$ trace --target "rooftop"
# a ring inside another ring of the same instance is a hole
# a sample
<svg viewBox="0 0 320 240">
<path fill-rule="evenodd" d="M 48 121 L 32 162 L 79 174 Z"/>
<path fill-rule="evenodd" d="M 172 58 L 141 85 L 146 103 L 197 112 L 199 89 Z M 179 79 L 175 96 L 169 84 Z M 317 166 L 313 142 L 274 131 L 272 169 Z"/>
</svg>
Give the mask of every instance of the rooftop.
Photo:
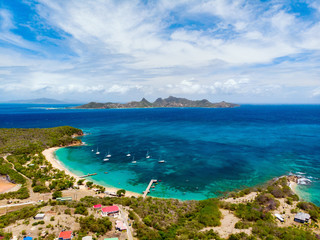
<svg viewBox="0 0 320 240">
<path fill-rule="evenodd" d="M 297 219 L 302 219 L 303 220 L 310 219 L 310 215 L 306 213 L 300 212 L 296 214 L 295 217 Z"/>
<path fill-rule="evenodd" d="M 67 239 L 71 239 L 72 233 L 72 231 L 62 231 L 61 233 L 60 231 L 59 238 Z"/>
<path fill-rule="evenodd" d="M 114 206 L 116 205 L 112 206 L 109 206 L 102 208 L 102 212 L 113 213 L 114 212 L 118 212 L 119 210 L 118 206 Z"/>
</svg>

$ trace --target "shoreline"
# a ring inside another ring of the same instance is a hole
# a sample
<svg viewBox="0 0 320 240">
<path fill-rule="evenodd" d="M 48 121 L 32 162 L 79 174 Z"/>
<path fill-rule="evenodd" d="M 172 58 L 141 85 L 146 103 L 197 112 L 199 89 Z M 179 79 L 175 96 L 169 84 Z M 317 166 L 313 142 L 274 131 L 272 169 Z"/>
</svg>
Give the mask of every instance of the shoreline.
<svg viewBox="0 0 320 240">
<path fill-rule="evenodd" d="M 85 186 L 85 184 L 88 180 L 79 176 L 73 173 L 62 164 L 57 158 L 55 154 L 55 152 L 59 149 L 64 147 L 52 147 L 54 148 L 49 148 L 44 150 L 42 153 L 45 156 L 46 160 L 52 164 L 52 167 L 65 172 L 68 175 L 75 178 L 76 179 L 76 183 L 81 179 L 85 179 L 83 183 L 84 185 L 79 185 L 79 187 L 83 190 L 92 191 L 88 189 Z M 104 187 L 106 192 L 116 192 L 121 189 L 119 188 L 102 185 L 100 183 L 96 185 L 100 185 Z M 130 197 L 134 196 L 135 197 L 139 197 L 143 195 L 141 194 L 129 191 L 126 190 L 126 194 L 125 195 L 126 197 Z M 71 145 L 69 146 L 65 146 L 65 147 L 78 146 L 80 145 Z M 95 183 L 94 180 L 89 180 Z"/>
<path fill-rule="evenodd" d="M 90 191 L 92 191 L 85 187 L 85 183 L 89 180 L 85 178 L 81 178 L 81 177 L 72 172 L 60 162 L 57 158 L 55 153 L 58 149 L 66 147 L 79 146 L 79 144 L 75 144 L 77 145 L 72 145 L 61 147 L 55 147 L 47 149 L 46 149 L 41 153 L 45 156 L 46 160 L 52 164 L 52 167 L 65 172 L 68 175 L 75 178 L 76 182 L 82 179 L 86 179 L 83 183 L 83 185 L 79 185 L 79 188 L 83 190 Z M 296 194 L 301 198 L 301 197 L 296 188 L 297 188 L 298 185 L 296 176 L 290 176 L 286 175 L 288 181 L 288 185 L 292 191 Z M 104 187 L 106 192 L 116 192 L 122 188 L 115 187 L 111 186 L 107 186 L 100 183 L 96 183 L 94 180 L 90 180 L 91 181 L 98 185 L 100 185 Z M 126 192 L 125 196 L 128 197 L 140 197 L 143 195 L 142 194 L 126 190 Z M 178 200 L 183 201 L 185 200 L 178 199 Z"/>
</svg>

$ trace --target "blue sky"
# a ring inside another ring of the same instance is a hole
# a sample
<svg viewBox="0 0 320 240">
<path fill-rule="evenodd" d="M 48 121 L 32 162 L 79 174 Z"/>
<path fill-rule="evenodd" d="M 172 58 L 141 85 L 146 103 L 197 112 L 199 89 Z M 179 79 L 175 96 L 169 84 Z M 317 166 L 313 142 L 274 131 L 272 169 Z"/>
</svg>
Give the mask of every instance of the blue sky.
<svg viewBox="0 0 320 240">
<path fill-rule="evenodd" d="M 37 98 L 45 97 L 79 102 L 94 101 L 124 101 L 137 100 L 144 97 L 150 100 L 171 95 L 193 99 L 206 98 L 215 102 L 222 100 L 243 103 L 320 103 L 320 1 L 304 0 L 291 1 L 287 0 L 232 0 L 141 0 L 115 1 L 107 0 L 37 0 L 3 0 L 0 5 L 0 101 Z"/>
</svg>

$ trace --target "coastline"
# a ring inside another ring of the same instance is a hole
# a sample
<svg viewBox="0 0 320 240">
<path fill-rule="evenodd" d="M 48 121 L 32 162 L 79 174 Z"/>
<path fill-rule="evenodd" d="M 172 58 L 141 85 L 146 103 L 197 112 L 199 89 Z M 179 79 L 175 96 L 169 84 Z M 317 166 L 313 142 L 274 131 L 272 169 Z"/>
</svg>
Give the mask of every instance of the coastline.
<svg viewBox="0 0 320 240">
<path fill-rule="evenodd" d="M 105 187 L 105 191 L 110 192 L 116 192 L 121 189 L 111 186 L 107 186 L 100 183 L 95 183 L 95 181 L 93 180 L 88 180 L 79 176 L 72 172 L 61 163 L 57 158 L 55 154 L 55 153 L 58 149 L 66 147 L 79 146 L 79 144 L 74 144 L 72 145 L 61 147 L 55 147 L 47 149 L 45 149 L 42 153 L 45 157 L 47 161 L 49 161 L 52 165 L 52 167 L 65 172 L 68 175 L 75 178 L 76 182 L 82 179 L 85 179 L 84 184 L 79 186 L 80 189 L 83 190 L 90 192 L 92 190 L 90 190 L 85 187 L 85 182 L 90 181 L 94 182 L 94 183 L 102 186 Z M 296 194 L 301 198 L 300 194 L 297 190 L 298 183 L 297 182 L 297 177 L 295 176 L 286 176 L 288 180 L 288 185 L 292 191 Z M 134 196 L 135 197 L 140 197 L 143 195 L 142 194 L 134 192 L 128 191 L 126 189 L 126 192 L 125 196 L 130 197 Z M 249 194 L 249 196 L 245 196 L 242 200 L 242 198 L 239 200 L 246 201 L 251 200 L 256 196 L 256 192 L 255 194 Z"/>
<path fill-rule="evenodd" d="M 77 175 L 73 173 L 62 164 L 56 157 L 55 152 L 59 149 L 64 147 L 54 147 L 52 148 L 46 149 L 41 153 L 45 156 L 46 160 L 52 164 L 52 167 L 65 172 L 68 175 L 75 178 L 77 183 L 80 179 L 84 179 Z M 97 185 L 103 185 L 101 186 L 105 187 L 105 191 L 110 192 L 116 192 L 121 189 L 119 188 L 107 186 L 100 184 Z M 126 194 L 125 195 L 126 197 L 130 197 L 134 196 L 135 197 L 139 197 L 143 195 L 141 194 L 129 191 L 126 190 Z M 84 186 L 86 185 L 81 185 L 78 187 L 84 190 L 91 191 Z M 84 184 L 88 181 L 86 178 L 84 182 Z M 65 147 L 76 146 L 74 145 L 69 145 L 71 146 L 67 146 Z M 90 181 L 94 182 L 94 180 L 90 180 Z"/>
</svg>

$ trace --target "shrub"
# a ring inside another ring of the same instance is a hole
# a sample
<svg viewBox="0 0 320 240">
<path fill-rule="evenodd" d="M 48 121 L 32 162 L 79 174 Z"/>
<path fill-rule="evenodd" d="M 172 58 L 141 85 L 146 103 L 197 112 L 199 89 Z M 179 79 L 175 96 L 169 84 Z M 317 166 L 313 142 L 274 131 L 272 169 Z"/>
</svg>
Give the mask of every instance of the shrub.
<svg viewBox="0 0 320 240">
<path fill-rule="evenodd" d="M 78 205 L 76 208 L 74 213 L 77 214 L 79 214 L 87 216 L 88 215 L 88 211 L 86 207 L 82 205 Z"/>
<path fill-rule="evenodd" d="M 68 207 L 67 209 L 65 209 L 64 213 L 70 215 L 71 215 L 71 211 Z"/>
<path fill-rule="evenodd" d="M 60 191 L 55 191 L 54 193 L 53 191 L 52 198 L 54 199 L 62 197 L 62 192 Z"/>
<path fill-rule="evenodd" d="M 235 225 L 235 228 L 238 229 L 247 229 L 251 227 L 253 225 L 251 223 L 247 222 L 238 221 Z"/>
<path fill-rule="evenodd" d="M 220 226 L 221 224 L 220 220 L 221 216 L 221 213 L 219 209 L 219 201 L 215 199 L 209 199 L 201 201 L 200 202 L 200 209 L 198 219 L 198 221 L 206 226 Z"/>
</svg>

